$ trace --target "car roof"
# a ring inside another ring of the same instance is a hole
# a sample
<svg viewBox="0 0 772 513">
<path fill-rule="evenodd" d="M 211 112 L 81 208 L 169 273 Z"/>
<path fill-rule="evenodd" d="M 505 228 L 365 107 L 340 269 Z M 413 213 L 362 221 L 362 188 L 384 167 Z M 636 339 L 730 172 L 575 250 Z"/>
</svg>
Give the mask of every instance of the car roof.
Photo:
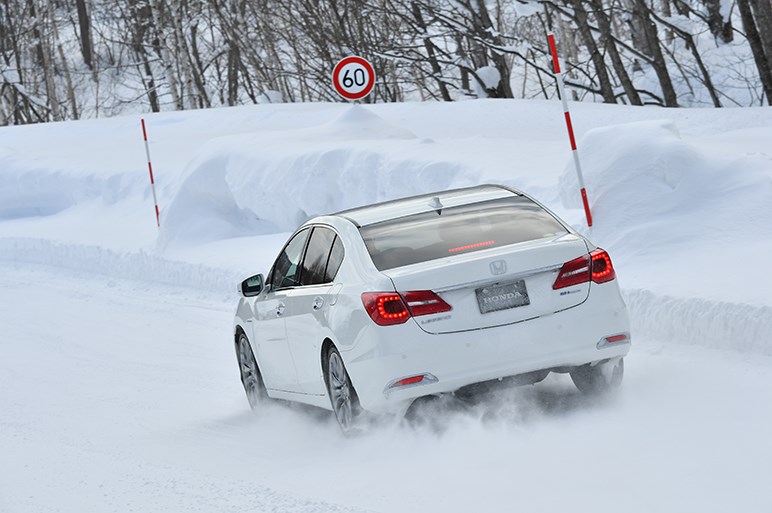
<svg viewBox="0 0 772 513">
<path fill-rule="evenodd" d="M 476 186 L 442 191 L 398 199 L 350 209 L 332 214 L 347 219 L 359 227 L 388 220 L 430 211 L 445 208 L 503 198 L 522 195 L 519 191 L 500 185 L 487 184 Z"/>
</svg>

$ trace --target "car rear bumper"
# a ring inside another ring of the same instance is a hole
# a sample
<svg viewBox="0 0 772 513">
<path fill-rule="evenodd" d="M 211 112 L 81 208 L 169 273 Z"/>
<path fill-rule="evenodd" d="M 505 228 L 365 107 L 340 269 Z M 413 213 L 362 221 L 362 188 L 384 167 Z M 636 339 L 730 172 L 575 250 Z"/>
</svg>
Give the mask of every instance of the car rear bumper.
<svg viewBox="0 0 772 513">
<path fill-rule="evenodd" d="M 417 397 L 455 391 L 467 385 L 539 370 L 572 367 L 627 355 L 630 349 L 630 340 L 613 343 L 603 343 L 605 337 L 630 332 L 629 318 L 616 282 L 593 286 L 587 301 L 571 309 L 535 319 L 505 326 L 439 335 L 425 333 L 413 320 L 402 325 L 383 327 L 374 326 L 363 331 L 353 349 L 341 352 L 363 409 L 379 413 L 403 411 Z M 387 389 L 388 385 L 400 379 L 428 373 L 430 378 L 409 386 Z"/>
</svg>

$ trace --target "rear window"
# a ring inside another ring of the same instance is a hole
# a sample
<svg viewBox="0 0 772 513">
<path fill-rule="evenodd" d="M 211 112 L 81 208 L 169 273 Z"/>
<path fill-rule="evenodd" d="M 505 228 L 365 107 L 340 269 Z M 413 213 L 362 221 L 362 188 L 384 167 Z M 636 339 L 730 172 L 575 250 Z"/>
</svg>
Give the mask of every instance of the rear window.
<svg viewBox="0 0 772 513">
<path fill-rule="evenodd" d="M 456 255 L 564 234 L 566 230 L 553 216 L 524 195 L 503 198 L 426 212 L 389 220 L 360 227 L 360 231 L 370 255 L 377 269 L 384 270 Z"/>
</svg>

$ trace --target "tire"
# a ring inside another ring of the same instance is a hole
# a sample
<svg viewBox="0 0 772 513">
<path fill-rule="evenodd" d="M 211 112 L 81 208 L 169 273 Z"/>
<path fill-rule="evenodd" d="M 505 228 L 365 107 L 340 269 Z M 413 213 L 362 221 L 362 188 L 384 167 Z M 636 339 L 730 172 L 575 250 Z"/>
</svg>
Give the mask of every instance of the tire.
<svg viewBox="0 0 772 513">
<path fill-rule="evenodd" d="M 621 384 L 624 374 L 624 358 L 616 358 L 606 362 L 600 363 L 594 366 L 588 365 L 578 367 L 570 372 L 570 376 L 578 390 L 587 395 L 596 395 L 608 393 L 619 388 Z"/>
<path fill-rule="evenodd" d="M 262 402 L 267 399 L 267 392 L 255 358 L 247 337 L 243 332 L 239 332 L 236 347 L 237 358 L 239 365 L 241 381 L 251 408 L 252 410 L 256 410 Z"/>
<path fill-rule="evenodd" d="M 330 346 L 327 352 L 325 377 L 331 405 L 337 421 L 343 433 L 348 435 L 357 431 L 362 414 L 362 410 L 357 396 L 339 352 L 334 346 Z"/>
</svg>

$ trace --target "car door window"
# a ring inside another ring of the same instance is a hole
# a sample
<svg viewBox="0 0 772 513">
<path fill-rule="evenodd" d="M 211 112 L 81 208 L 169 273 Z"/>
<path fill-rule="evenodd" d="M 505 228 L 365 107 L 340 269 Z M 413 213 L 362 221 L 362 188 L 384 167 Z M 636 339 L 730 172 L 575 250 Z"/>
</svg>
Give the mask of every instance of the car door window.
<svg viewBox="0 0 772 513">
<path fill-rule="evenodd" d="M 327 263 L 325 273 L 325 282 L 332 282 L 335 278 L 344 258 L 344 251 L 342 242 L 340 237 L 336 236 L 331 249 Z"/>
<path fill-rule="evenodd" d="M 300 284 L 301 259 L 310 230 L 304 229 L 293 237 L 281 252 L 273 266 L 273 271 L 271 280 L 272 288 L 278 289 L 296 286 Z"/>
<path fill-rule="evenodd" d="M 330 229 L 322 227 L 315 227 L 310 237 L 305 256 L 303 260 L 302 268 L 301 281 L 302 285 L 309 285 L 322 284 L 327 282 L 325 272 L 331 249 L 336 236 L 335 232 Z"/>
</svg>

